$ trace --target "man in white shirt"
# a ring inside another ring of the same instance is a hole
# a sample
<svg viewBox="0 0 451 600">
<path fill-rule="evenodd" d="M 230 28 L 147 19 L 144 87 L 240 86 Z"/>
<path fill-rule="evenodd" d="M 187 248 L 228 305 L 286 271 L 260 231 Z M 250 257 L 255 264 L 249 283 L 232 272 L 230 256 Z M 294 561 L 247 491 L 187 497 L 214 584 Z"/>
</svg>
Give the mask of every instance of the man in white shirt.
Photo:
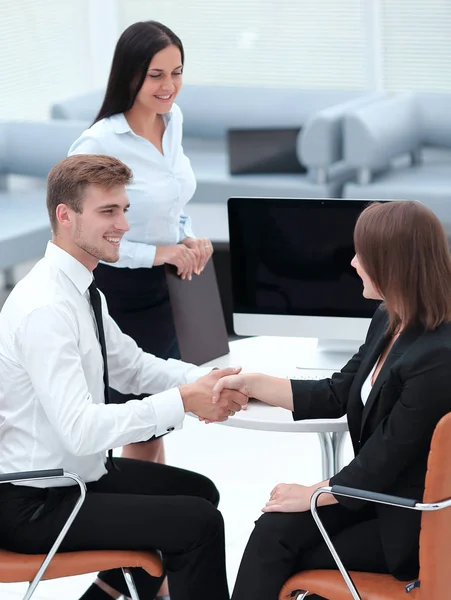
<svg viewBox="0 0 451 600">
<path fill-rule="evenodd" d="M 212 482 L 201 475 L 159 464 L 116 458 L 115 467 L 105 460 L 106 450 L 167 433 L 180 426 L 187 411 L 209 421 L 222 421 L 246 404 L 247 398 L 231 390 L 213 405 L 211 389 L 219 378 L 238 370 L 224 369 L 210 372 L 176 360 L 164 361 L 141 351 L 132 339 L 122 333 L 109 315 L 103 295 L 96 312 L 95 299 L 98 295 L 91 275 L 99 260 L 112 263 L 118 259 L 120 240 L 129 227 L 125 215 L 129 204 L 124 188 L 133 175 L 128 167 L 113 157 L 77 154 L 55 165 L 48 178 L 47 206 L 54 234 L 44 257 L 12 291 L 0 314 L 0 473 L 58 468 L 77 473 L 88 485 L 87 499 L 59 549 L 63 551 L 97 549 L 159 549 L 163 554 L 173 600 L 205 599 L 228 600 L 225 569 L 223 522 L 216 508 L 220 496 Z M 71 487 L 46 487 L 53 484 L 47 480 L 23 485 L 0 485 L 0 530 L 3 548 L 26 553 L 46 553 L 70 512 L 77 492 Z M 128 593 L 120 570 L 105 572 L 82 598 L 88 600 L 115 597 L 114 592 Z M 162 582 L 137 568 L 134 574 L 137 587 L 143 598 L 153 598 Z M 153 396 L 120 404 L 108 404 L 108 382 L 122 393 L 149 393 Z"/>
</svg>

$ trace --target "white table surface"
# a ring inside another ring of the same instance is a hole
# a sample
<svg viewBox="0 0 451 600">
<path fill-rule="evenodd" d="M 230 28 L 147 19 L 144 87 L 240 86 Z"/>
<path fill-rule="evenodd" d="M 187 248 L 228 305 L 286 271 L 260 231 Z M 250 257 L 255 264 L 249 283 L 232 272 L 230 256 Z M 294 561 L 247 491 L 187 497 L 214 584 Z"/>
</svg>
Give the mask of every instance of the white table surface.
<svg viewBox="0 0 451 600">
<path fill-rule="evenodd" d="M 240 366 L 247 372 L 258 372 L 281 377 L 292 377 L 297 373 L 303 373 L 297 367 L 306 364 L 306 368 L 312 368 L 308 365 L 314 364 L 316 368 L 324 368 L 324 377 L 329 376 L 336 366 L 336 358 L 316 352 L 316 341 L 305 338 L 288 338 L 261 336 L 237 340 L 230 343 L 230 353 L 204 364 L 217 367 Z M 348 430 L 346 417 L 339 419 L 320 419 L 293 421 L 291 412 L 279 407 L 275 407 L 256 401 L 250 401 L 246 411 L 241 411 L 221 424 L 227 426 L 270 431 L 289 432 L 310 432 L 323 433 L 344 432 Z"/>
</svg>

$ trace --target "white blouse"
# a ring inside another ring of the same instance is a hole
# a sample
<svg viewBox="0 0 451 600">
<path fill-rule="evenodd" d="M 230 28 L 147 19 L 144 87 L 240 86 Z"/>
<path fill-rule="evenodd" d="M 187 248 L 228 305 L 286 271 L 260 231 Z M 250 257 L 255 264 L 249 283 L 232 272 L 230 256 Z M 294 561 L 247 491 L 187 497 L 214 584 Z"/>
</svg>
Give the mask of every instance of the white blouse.
<svg viewBox="0 0 451 600">
<path fill-rule="evenodd" d="M 183 117 L 180 109 L 175 103 L 170 112 L 163 116 L 166 126 L 162 141 L 163 154 L 149 141 L 133 132 L 123 113 L 117 114 L 101 120 L 83 132 L 70 148 L 68 155 L 79 154 L 104 154 L 118 158 L 133 171 L 133 182 L 126 188 L 131 207 L 126 215 L 130 225 L 130 231 L 126 233 L 121 243 L 119 262 L 110 264 L 119 267 L 139 268 L 153 266 L 157 246 L 176 244 L 186 237 L 195 237 L 191 225 L 191 220 L 184 212 L 184 208 L 195 192 L 196 182 L 189 160 L 184 154 L 182 146 L 182 131 Z"/>
<path fill-rule="evenodd" d="M 372 388 L 372 383 L 371 383 L 373 375 L 376 369 L 376 367 L 378 363 L 378 358 L 365 381 L 362 386 L 361 393 L 361 397 L 363 405 L 365 405 L 371 392 Z"/>
</svg>

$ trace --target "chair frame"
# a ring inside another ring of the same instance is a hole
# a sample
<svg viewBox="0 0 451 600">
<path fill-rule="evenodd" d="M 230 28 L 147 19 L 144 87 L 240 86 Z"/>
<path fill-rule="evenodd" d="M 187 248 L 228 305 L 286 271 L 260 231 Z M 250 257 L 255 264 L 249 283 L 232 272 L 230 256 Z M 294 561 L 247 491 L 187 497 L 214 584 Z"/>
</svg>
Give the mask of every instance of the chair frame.
<svg viewBox="0 0 451 600">
<path fill-rule="evenodd" d="M 51 561 L 58 550 L 63 540 L 85 501 L 87 491 L 85 482 L 76 474 L 59 469 L 51 469 L 47 470 L 40 470 L 25 472 L 9 473 L 0 475 L 0 483 L 22 483 L 34 481 L 40 481 L 52 479 L 69 479 L 75 482 L 79 486 L 80 494 L 74 506 L 65 523 L 37 572 L 34 578 L 30 583 L 23 600 L 30 600 L 35 592 L 38 585 L 41 581 Z M 129 590 L 131 599 L 134 600 L 140 600 L 131 572 L 128 568 L 122 568 L 123 574 Z"/>
<path fill-rule="evenodd" d="M 346 569 L 327 532 L 327 531 L 318 515 L 317 502 L 320 495 L 327 494 L 373 502 L 401 508 L 420 511 L 436 511 L 451 507 L 451 498 L 432 503 L 421 503 L 414 499 L 405 498 L 353 488 L 338 485 L 331 487 L 319 487 L 312 495 L 310 503 L 311 513 L 320 532 L 333 557 L 336 564 L 349 590 L 353 600 L 362 600 L 349 573 Z M 297 596 L 297 600 L 303 600 L 310 592 L 307 590 L 298 590 L 302 593 Z"/>
</svg>

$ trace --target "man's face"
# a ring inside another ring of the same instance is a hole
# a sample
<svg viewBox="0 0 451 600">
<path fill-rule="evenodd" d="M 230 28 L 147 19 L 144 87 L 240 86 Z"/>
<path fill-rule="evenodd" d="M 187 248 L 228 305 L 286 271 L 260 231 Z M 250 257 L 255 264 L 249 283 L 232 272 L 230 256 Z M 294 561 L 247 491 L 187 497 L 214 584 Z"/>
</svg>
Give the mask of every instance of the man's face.
<svg viewBox="0 0 451 600">
<path fill-rule="evenodd" d="M 125 186 L 120 185 L 107 190 L 96 186 L 89 186 L 86 190 L 82 213 L 71 212 L 72 225 L 70 232 L 74 254 L 76 258 L 91 270 L 96 266 L 99 260 L 110 263 L 118 262 L 119 256 L 119 249 L 121 240 L 125 232 L 129 230 L 129 226 L 125 214 L 129 206 L 128 199 L 126 195 Z"/>
</svg>

